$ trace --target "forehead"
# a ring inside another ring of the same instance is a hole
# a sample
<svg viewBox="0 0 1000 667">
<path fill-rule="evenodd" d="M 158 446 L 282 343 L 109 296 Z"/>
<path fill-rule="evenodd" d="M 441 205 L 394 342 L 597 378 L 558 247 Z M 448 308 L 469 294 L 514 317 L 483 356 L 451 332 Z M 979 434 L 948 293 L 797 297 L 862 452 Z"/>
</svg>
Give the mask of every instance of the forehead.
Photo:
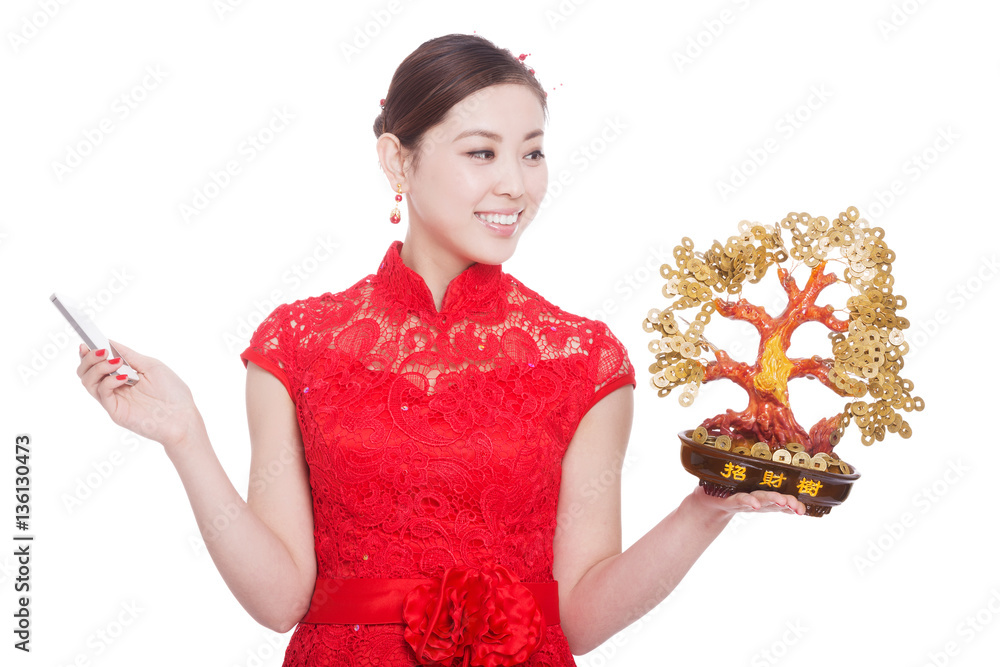
<svg viewBox="0 0 1000 667">
<path fill-rule="evenodd" d="M 463 99 L 452 107 L 441 122 L 442 129 L 453 136 L 468 128 L 486 129 L 498 132 L 506 138 L 505 128 L 522 136 L 524 128 L 541 129 L 544 119 L 543 109 L 534 91 L 524 85 L 514 84 L 502 84 L 487 87 L 479 90 Z"/>
</svg>

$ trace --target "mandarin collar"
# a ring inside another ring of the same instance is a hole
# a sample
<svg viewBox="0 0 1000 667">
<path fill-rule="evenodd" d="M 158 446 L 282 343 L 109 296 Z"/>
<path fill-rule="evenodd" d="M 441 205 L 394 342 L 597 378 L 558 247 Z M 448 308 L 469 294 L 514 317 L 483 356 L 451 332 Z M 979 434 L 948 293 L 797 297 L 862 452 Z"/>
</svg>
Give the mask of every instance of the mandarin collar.
<svg viewBox="0 0 1000 667">
<path fill-rule="evenodd" d="M 436 309 L 432 295 L 423 278 L 403 262 L 400 255 L 403 242 L 396 240 L 390 245 L 376 274 L 376 284 L 388 292 L 391 299 L 410 310 L 435 316 L 448 315 L 455 316 L 493 311 L 497 306 L 497 302 L 502 296 L 502 272 L 501 265 L 474 263 L 457 276 L 447 285 L 440 312 Z"/>
</svg>

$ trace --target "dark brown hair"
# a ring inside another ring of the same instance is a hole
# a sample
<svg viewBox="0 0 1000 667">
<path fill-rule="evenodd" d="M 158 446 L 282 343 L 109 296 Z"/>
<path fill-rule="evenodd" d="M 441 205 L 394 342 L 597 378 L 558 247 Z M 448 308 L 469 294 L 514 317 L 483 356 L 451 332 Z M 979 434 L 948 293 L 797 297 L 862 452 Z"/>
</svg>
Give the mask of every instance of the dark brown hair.
<svg viewBox="0 0 1000 667">
<path fill-rule="evenodd" d="M 426 41 L 403 60 L 394 73 L 380 114 L 376 117 L 373 128 L 376 138 L 387 132 L 397 135 L 403 148 L 412 153 L 414 167 L 418 158 L 421 141 L 426 131 L 441 122 L 452 107 L 470 95 L 489 86 L 501 84 L 519 84 L 528 86 L 537 96 L 547 120 L 546 92 L 527 66 L 507 49 L 502 49 L 477 34 L 450 34 Z"/>
</svg>

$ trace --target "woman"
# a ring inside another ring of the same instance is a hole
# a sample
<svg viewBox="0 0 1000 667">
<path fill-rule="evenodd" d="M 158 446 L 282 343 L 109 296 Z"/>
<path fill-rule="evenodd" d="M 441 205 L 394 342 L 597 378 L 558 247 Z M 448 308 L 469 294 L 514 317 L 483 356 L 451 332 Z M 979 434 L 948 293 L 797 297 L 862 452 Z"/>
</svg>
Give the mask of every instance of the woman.
<svg viewBox="0 0 1000 667">
<path fill-rule="evenodd" d="M 404 242 L 392 243 L 377 271 L 346 290 L 280 306 L 261 324 L 241 357 L 247 368 L 247 408 L 252 448 L 250 488 L 245 503 L 224 473 L 187 386 L 162 363 L 115 343 L 142 377 L 132 388 L 112 373 L 121 361 L 82 347 L 78 375 L 118 424 L 163 444 L 183 483 L 213 559 L 230 589 L 255 620 L 281 633 L 297 625 L 284 665 L 375 664 L 569 665 L 650 609 L 650 590 L 663 599 L 737 511 L 805 511 L 796 498 L 763 491 L 716 500 L 695 489 L 678 508 L 622 553 L 619 479 L 597 491 L 589 481 L 620 469 L 631 425 L 634 373 L 624 348 L 603 324 L 564 312 L 500 269 L 538 210 L 548 182 L 541 140 L 547 112 L 544 90 L 521 61 L 478 35 L 450 35 L 425 42 L 398 67 L 374 129 L 380 162 L 399 203 L 406 193 L 409 222 Z M 212 520 L 225 513 L 229 526 L 216 533 Z"/>
</svg>

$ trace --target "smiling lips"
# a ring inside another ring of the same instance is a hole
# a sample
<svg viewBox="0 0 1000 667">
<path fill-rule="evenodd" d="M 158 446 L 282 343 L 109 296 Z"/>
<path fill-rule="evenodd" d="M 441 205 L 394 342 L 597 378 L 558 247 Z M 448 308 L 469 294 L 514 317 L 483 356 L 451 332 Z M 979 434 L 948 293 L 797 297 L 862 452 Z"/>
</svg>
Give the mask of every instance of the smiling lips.
<svg viewBox="0 0 1000 667">
<path fill-rule="evenodd" d="M 474 215 L 479 222 L 495 236 L 503 238 L 510 238 L 514 236 L 519 227 L 520 216 L 524 209 L 506 209 L 501 211 L 479 212 L 475 212 Z"/>
<path fill-rule="evenodd" d="M 521 211 L 516 211 L 509 214 L 497 213 L 493 212 L 487 213 L 475 213 L 475 216 L 481 221 L 494 224 L 507 226 L 508 225 L 513 225 L 518 219 Z"/>
</svg>

